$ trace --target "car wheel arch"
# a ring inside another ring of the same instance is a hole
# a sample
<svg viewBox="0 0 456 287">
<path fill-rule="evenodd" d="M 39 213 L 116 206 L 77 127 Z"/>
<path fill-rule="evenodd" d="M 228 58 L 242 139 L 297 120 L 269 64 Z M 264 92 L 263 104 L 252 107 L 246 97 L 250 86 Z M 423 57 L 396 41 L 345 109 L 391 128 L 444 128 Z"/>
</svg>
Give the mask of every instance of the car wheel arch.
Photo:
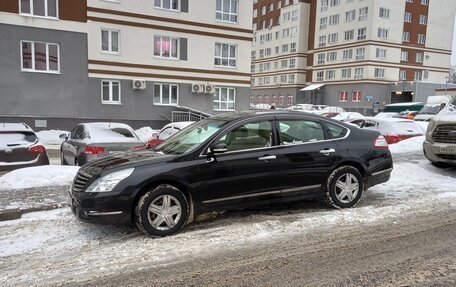
<svg viewBox="0 0 456 287">
<path fill-rule="evenodd" d="M 161 185 L 170 185 L 178 189 L 183 194 L 187 201 L 189 206 L 189 216 L 187 222 L 188 223 L 192 222 L 194 218 L 194 203 L 192 195 L 188 187 L 184 184 L 176 180 L 159 180 L 155 181 L 151 181 L 144 184 L 136 194 L 135 194 L 131 212 L 132 217 L 131 218 L 131 222 L 134 223 L 135 221 L 135 213 L 136 215 L 135 209 L 141 197 L 147 192 Z"/>
<path fill-rule="evenodd" d="M 352 160 L 347 160 L 339 163 L 329 172 L 331 173 L 335 170 L 341 167 L 342 166 L 351 166 L 355 168 L 359 171 L 365 181 L 367 177 L 367 167 L 364 166 L 361 162 L 351 159 Z"/>
</svg>

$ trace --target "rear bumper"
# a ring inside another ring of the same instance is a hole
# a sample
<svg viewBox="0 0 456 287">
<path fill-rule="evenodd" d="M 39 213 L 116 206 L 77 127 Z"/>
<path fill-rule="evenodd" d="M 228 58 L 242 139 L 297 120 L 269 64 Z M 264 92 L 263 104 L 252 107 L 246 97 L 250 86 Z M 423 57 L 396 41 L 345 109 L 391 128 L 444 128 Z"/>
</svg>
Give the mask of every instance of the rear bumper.
<svg viewBox="0 0 456 287">
<path fill-rule="evenodd" d="M 82 192 L 74 193 L 70 192 L 71 204 L 71 208 L 73 213 L 77 219 L 84 222 L 100 224 L 131 225 L 132 221 L 132 212 L 133 208 L 132 204 L 132 200 L 129 196 L 121 195 L 121 192 L 111 191 L 113 192 L 99 193 L 88 193 Z"/>
<path fill-rule="evenodd" d="M 372 173 L 372 174 L 368 176 L 367 183 L 367 187 L 369 188 L 382 183 L 387 182 L 390 178 L 391 173 L 393 169 L 392 167 L 387 169 Z"/>
<path fill-rule="evenodd" d="M 0 162 L 0 171 L 10 171 L 21 168 L 32 167 L 36 166 L 49 165 L 49 159 L 46 153 L 44 153 L 40 155 L 34 160 L 30 161 L 16 162 L 12 162 L 4 163 Z"/>
</svg>

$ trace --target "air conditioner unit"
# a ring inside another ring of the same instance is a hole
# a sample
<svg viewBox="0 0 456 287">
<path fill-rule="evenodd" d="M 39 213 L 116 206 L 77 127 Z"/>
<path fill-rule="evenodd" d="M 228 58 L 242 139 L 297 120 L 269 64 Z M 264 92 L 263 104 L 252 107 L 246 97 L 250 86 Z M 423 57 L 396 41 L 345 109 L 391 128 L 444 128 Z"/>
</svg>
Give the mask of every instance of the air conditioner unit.
<svg viewBox="0 0 456 287">
<path fill-rule="evenodd" d="M 192 93 L 204 93 L 205 91 L 205 85 L 200 83 L 193 83 L 192 86 Z"/>
<path fill-rule="evenodd" d="M 212 94 L 216 93 L 215 92 L 215 85 L 208 83 L 205 86 L 205 93 Z"/>
<path fill-rule="evenodd" d="M 145 90 L 146 88 L 146 82 L 147 81 L 143 80 L 136 79 L 132 81 L 132 86 L 134 90 Z"/>
</svg>

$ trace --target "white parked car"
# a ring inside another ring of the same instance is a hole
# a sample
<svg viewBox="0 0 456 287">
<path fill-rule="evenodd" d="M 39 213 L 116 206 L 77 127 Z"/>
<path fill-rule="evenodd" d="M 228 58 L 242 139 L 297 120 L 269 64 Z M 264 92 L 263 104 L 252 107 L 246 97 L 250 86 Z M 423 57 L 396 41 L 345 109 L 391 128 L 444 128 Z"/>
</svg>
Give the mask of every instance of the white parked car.
<svg viewBox="0 0 456 287">
<path fill-rule="evenodd" d="M 344 113 L 340 113 L 332 118 L 332 119 L 342 121 L 344 122 L 353 120 L 354 119 L 361 119 L 365 117 L 361 114 L 356 112 L 346 112 Z"/>
<path fill-rule="evenodd" d="M 158 133 L 153 135 L 151 139 L 147 142 L 147 146 L 149 147 L 153 147 L 161 143 L 173 135 L 185 128 L 195 122 L 191 121 L 188 121 L 186 122 L 176 122 L 170 123 L 164 126 Z"/>
</svg>

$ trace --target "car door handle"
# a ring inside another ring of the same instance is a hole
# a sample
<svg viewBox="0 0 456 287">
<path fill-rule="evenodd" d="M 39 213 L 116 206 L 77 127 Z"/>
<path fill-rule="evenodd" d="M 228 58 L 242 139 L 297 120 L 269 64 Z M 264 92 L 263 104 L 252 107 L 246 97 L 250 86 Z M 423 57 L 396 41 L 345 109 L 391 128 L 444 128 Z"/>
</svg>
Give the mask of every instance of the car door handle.
<svg viewBox="0 0 456 287">
<path fill-rule="evenodd" d="M 265 156 L 257 158 L 260 160 L 266 161 L 271 160 L 275 160 L 276 158 L 276 156 L 274 155 L 270 155 L 272 156 Z"/>
<path fill-rule="evenodd" d="M 323 154 L 327 156 L 331 154 L 331 153 L 335 153 L 336 152 L 335 149 L 323 149 L 325 150 L 321 150 L 319 153 Z"/>
</svg>

